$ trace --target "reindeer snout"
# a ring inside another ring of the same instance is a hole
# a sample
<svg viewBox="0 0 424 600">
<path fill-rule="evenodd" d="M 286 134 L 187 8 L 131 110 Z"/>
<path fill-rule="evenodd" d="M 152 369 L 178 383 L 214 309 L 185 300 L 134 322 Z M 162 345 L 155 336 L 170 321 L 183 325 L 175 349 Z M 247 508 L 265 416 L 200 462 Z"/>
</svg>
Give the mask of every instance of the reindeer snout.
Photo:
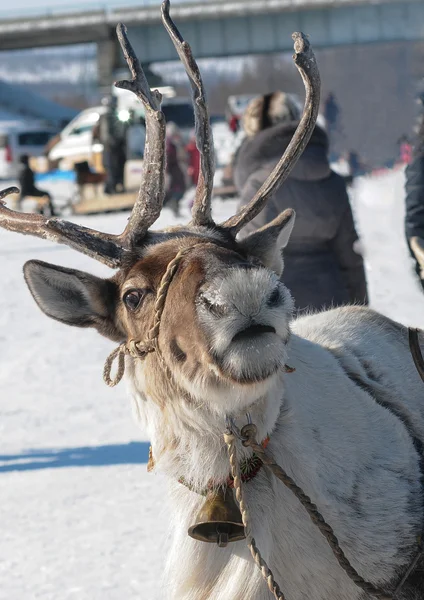
<svg viewBox="0 0 424 600">
<path fill-rule="evenodd" d="M 224 275 L 214 278 L 207 288 L 201 290 L 198 299 L 199 304 L 207 313 L 216 318 L 221 318 L 237 314 L 249 320 L 254 319 L 266 308 L 276 308 L 283 303 L 284 295 L 280 290 L 281 284 L 275 275 L 264 269 L 257 268 L 236 268 L 228 269 Z"/>
</svg>

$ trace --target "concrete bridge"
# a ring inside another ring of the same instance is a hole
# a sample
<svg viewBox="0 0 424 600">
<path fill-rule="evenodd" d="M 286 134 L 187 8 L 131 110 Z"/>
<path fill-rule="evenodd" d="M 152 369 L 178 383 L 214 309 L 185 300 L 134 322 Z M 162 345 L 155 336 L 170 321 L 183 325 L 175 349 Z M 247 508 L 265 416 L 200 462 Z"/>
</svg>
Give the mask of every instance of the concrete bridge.
<svg viewBox="0 0 424 600">
<path fill-rule="evenodd" d="M 370 43 L 424 40 L 424 0 L 313 0 L 201 0 L 196 3 L 174 0 L 171 14 L 185 37 L 191 45 L 196 58 L 220 57 L 288 51 L 292 50 L 291 32 L 300 30 L 309 35 L 314 48 Z M 95 42 L 98 48 L 99 85 L 108 86 L 113 78 L 113 73 L 125 65 L 114 32 L 117 22 L 122 21 L 127 25 L 130 38 L 141 61 L 146 64 L 177 59 L 175 50 L 160 22 L 160 3 L 134 8 L 76 12 L 28 18 L 0 20 L 0 50 L 30 48 Z"/>
</svg>

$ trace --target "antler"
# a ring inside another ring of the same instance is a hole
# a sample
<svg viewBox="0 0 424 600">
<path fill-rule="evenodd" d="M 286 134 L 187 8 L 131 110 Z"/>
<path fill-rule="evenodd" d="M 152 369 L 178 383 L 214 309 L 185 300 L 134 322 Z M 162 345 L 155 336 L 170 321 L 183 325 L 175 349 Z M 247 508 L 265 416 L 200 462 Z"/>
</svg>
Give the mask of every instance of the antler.
<svg viewBox="0 0 424 600">
<path fill-rule="evenodd" d="M 126 27 L 121 23 L 117 27 L 117 34 L 133 80 L 116 82 L 116 86 L 133 92 L 144 104 L 146 115 L 146 139 L 143 174 L 139 194 L 124 232 L 118 236 L 99 232 L 59 219 L 17 212 L 6 208 L 2 200 L 9 195 L 18 192 L 17 188 L 9 188 L 0 193 L 0 226 L 6 229 L 65 244 L 113 268 L 120 267 L 126 255 L 142 242 L 149 228 L 159 217 L 164 198 L 165 144 L 165 119 L 161 109 L 161 94 L 157 91 L 151 91 L 141 66 L 126 35 Z M 320 79 L 315 57 L 306 38 L 300 33 L 294 33 L 295 63 L 302 77 L 306 91 L 306 97 L 303 116 L 293 137 L 283 156 L 268 179 L 255 196 L 238 214 L 225 221 L 221 226 L 235 237 L 242 227 L 256 216 L 264 207 L 269 198 L 285 180 L 310 139 L 317 118 L 319 105 Z M 211 199 L 214 170 L 213 144 L 203 84 L 197 64 L 192 55 L 190 47 L 183 39 L 169 15 L 170 1 L 165 0 L 162 5 L 162 19 L 184 65 L 193 90 L 196 125 L 196 143 L 201 155 L 201 172 L 194 201 L 192 225 L 214 226 L 211 214 Z"/>
<path fill-rule="evenodd" d="M 122 236 L 123 241 L 128 242 L 132 245 L 137 245 L 142 240 L 150 226 L 155 222 L 160 215 L 165 193 L 165 129 L 166 125 L 165 118 L 160 108 L 162 97 L 157 90 L 151 91 L 140 63 L 135 54 L 126 34 L 126 27 L 120 22 L 116 30 L 119 41 L 129 68 L 133 77 L 131 81 L 126 80 L 115 82 L 116 87 L 132 91 L 142 102 L 145 108 L 146 126 L 146 136 L 144 156 L 144 165 L 140 191 L 126 228 Z"/>
<path fill-rule="evenodd" d="M 34 236 L 55 242 L 65 244 L 95 259 L 112 268 L 118 268 L 121 263 L 124 249 L 120 244 L 117 236 L 106 234 L 65 221 L 55 218 L 47 218 L 40 215 L 17 212 L 6 208 L 4 201 L 7 196 L 19 193 L 17 187 L 10 187 L 0 192 L 0 226 L 8 230 Z"/>
<path fill-rule="evenodd" d="M 11 231 L 27 234 L 67 245 L 95 259 L 112 268 L 119 268 L 123 262 L 124 256 L 141 243 L 148 229 L 159 217 L 163 202 L 164 194 L 165 146 L 165 118 L 160 109 L 161 97 L 158 91 L 151 91 L 139 62 L 127 38 L 125 25 L 119 24 L 117 28 L 118 38 L 133 77 L 131 81 L 117 81 L 117 87 L 133 91 L 144 104 L 146 111 L 146 140 L 143 175 L 139 194 L 124 232 L 119 235 L 106 234 L 56 218 L 46 218 L 40 215 L 23 213 L 8 209 L 2 200 L 8 196 L 20 192 L 15 186 L 0 192 L 0 226 Z"/>
<path fill-rule="evenodd" d="M 286 179 L 304 150 L 313 132 L 318 115 L 320 99 L 320 77 L 315 57 L 308 41 L 303 33 L 296 32 L 291 36 L 294 40 L 294 47 L 295 53 L 293 58 L 302 78 L 306 92 L 306 98 L 302 117 L 292 139 L 282 157 L 268 178 L 251 201 L 234 216 L 220 225 L 227 229 L 235 237 L 239 231 L 262 211 L 270 197 L 274 194 Z"/>
<path fill-rule="evenodd" d="M 189 45 L 182 37 L 169 14 L 170 0 L 165 0 L 162 4 L 162 20 L 169 35 L 186 70 L 193 92 L 193 103 L 195 115 L 196 145 L 201 155 L 201 166 L 192 213 L 192 225 L 210 226 L 214 224 L 211 215 L 211 202 L 215 167 L 214 160 L 214 147 L 203 83 L 200 72 Z"/>
</svg>

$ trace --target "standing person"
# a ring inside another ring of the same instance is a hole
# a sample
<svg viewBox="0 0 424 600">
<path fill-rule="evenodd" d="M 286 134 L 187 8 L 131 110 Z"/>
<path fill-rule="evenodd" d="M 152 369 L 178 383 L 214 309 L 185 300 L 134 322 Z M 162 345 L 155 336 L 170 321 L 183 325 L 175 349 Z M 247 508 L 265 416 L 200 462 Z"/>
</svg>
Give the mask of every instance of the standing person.
<svg viewBox="0 0 424 600">
<path fill-rule="evenodd" d="M 352 180 L 357 177 L 364 173 L 364 169 L 362 164 L 360 158 L 359 154 L 355 151 L 349 151 L 347 155 L 347 160 L 349 168 L 349 174 Z"/>
<path fill-rule="evenodd" d="M 334 152 L 335 148 L 335 140 L 337 132 L 340 132 L 339 121 L 340 109 L 336 100 L 334 93 L 330 92 L 327 97 L 324 103 L 324 115 L 329 141 L 329 149 L 331 152 L 333 159 L 335 158 Z"/>
<path fill-rule="evenodd" d="M 229 121 L 229 127 L 232 133 L 235 135 L 238 133 L 240 126 L 240 120 L 238 116 L 234 114 L 232 114 Z"/>
<path fill-rule="evenodd" d="M 196 144 L 195 132 L 191 132 L 189 143 L 185 147 L 188 158 L 188 174 L 189 180 L 191 185 L 195 187 L 198 182 L 200 171 L 200 154 Z"/>
<path fill-rule="evenodd" d="M 166 192 L 164 202 L 165 205 L 172 209 L 176 217 L 180 216 L 179 204 L 186 190 L 186 184 L 183 169 L 181 165 L 180 152 L 180 141 L 181 137 L 177 127 L 172 121 L 166 125 L 166 170 L 165 174 L 166 184 Z"/>
<path fill-rule="evenodd" d="M 18 173 L 18 177 L 20 192 L 19 204 L 21 205 L 22 201 L 27 197 L 46 198 L 47 204 L 39 207 L 38 213 L 48 216 L 54 216 L 55 214 L 52 198 L 49 192 L 40 189 L 35 186 L 34 173 L 29 165 L 29 155 L 22 155 L 20 158 L 20 164 Z"/>
<path fill-rule="evenodd" d="M 406 194 L 405 202 L 406 206 L 405 219 L 405 233 L 407 242 L 412 256 L 415 262 L 415 270 L 419 278 L 420 283 L 424 291 L 424 114 L 421 114 L 419 127 L 412 155 L 411 161 L 408 165 L 405 172 L 406 176 L 405 190 Z M 424 113 L 424 92 L 420 99 L 422 113 Z"/>
<path fill-rule="evenodd" d="M 334 93 L 330 92 L 327 97 L 324 104 L 324 116 L 328 133 L 330 135 L 336 131 L 338 127 L 338 125 L 340 110 L 338 105 L 336 101 Z"/>
<path fill-rule="evenodd" d="M 126 159 L 126 131 L 127 127 L 118 117 L 116 96 L 111 95 L 102 100 L 102 104 L 106 107 L 106 111 L 100 115 L 97 125 L 93 131 L 93 142 L 98 140 L 103 146 L 103 166 L 106 173 L 105 194 L 113 194 L 117 192 L 117 187 L 124 188 L 124 170 Z"/>
<path fill-rule="evenodd" d="M 412 145 L 406 135 L 403 135 L 398 142 L 399 146 L 399 153 L 400 163 L 406 165 L 410 164 L 412 157 Z"/>
<path fill-rule="evenodd" d="M 285 209 L 290 207 L 295 209 L 297 215 L 296 222 L 290 242 L 284 253 L 285 266 L 283 280 L 293 295 L 297 309 L 319 309 L 351 303 L 367 304 L 367 288 L 362 257 L 354 251 L 354 245 L 358 238 L 355 228 L 344 179 L 332 171 L 327 158 L 328 138 L 325 132 L 317 125 L 303 154 L 282 187 L 276 192 L 264 210 L 246 227 L 247 231 L 260 227 L 269 222 Z M 234 169 L 235 182 L 241 196 L 241 205 L 247 204 L 265 181 L 272 171 L 291 140 L 300 118 L 300 111 L 287 94 L 278 91 L 255 99 L 250 102 L 243 118 L 243 125 L 246 135 L 238 153 Z"/>
</svg>

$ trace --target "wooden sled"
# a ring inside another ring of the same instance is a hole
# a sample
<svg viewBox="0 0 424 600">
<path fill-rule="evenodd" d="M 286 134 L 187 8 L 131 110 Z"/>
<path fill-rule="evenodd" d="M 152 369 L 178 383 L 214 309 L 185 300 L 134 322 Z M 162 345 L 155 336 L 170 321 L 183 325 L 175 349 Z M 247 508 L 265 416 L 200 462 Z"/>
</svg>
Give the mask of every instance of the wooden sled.
<svg viewBox="0 0 424 600">
<path fill-rule="evenodd" d="M 31 201 L 35 204 L 37 212 L 43 212 L 43 211 L 49 204 L 49 199 L 47 195 L 43 195 L 45 196 L 26 196 L 25 198 L 25 202 L 30 201 Z"/>
<path fill-rule="evenodd" d="M 50 203 L 48 195 L 40 196 L 26 196 L 21 203 L 19 194 L 14 194 L 9 197 L 8 207 L 15 211 L 33 213 L 43 214 L 46 216 L 50 216 L 50 211 L 49 207 Z"/>
<path fill-rule="evenodd" d="M 127 191 L 109 195 L 104 193 L 104 189 L 105 173 L 97 173 L 91 172 L 88 163 L 81 163 L 76 166 L 77 176 L 77 202 L 72 202 L 72 210 L 74 214 L 92 214 L 132 209 L 138 193 L 140 178 L 141 178 L 143 161 L 139 159 L 135 159 L 126 161 L 125 167 L 124 180 Z"/>
<path fill-rule="evenodd" d="M 83 214 L 91 214 L 112 212 L 132 209 L 138 192 L 119 193 L 111 195 L 104 194 L 103 190 L 98 192 L 90 197 L 86 197 L 76 204 L 73 205 L 73 213 L 78 215 Z"/>
<path fill-rule="evenodd" d="M 233 185 L 226 185 L 228 186 L 223 186 L 214 188 L 213 193 L 213 197 L 232 198 L 236 197 L 237 195 L 237 190 L 235 186 Z"/>
</svg>

